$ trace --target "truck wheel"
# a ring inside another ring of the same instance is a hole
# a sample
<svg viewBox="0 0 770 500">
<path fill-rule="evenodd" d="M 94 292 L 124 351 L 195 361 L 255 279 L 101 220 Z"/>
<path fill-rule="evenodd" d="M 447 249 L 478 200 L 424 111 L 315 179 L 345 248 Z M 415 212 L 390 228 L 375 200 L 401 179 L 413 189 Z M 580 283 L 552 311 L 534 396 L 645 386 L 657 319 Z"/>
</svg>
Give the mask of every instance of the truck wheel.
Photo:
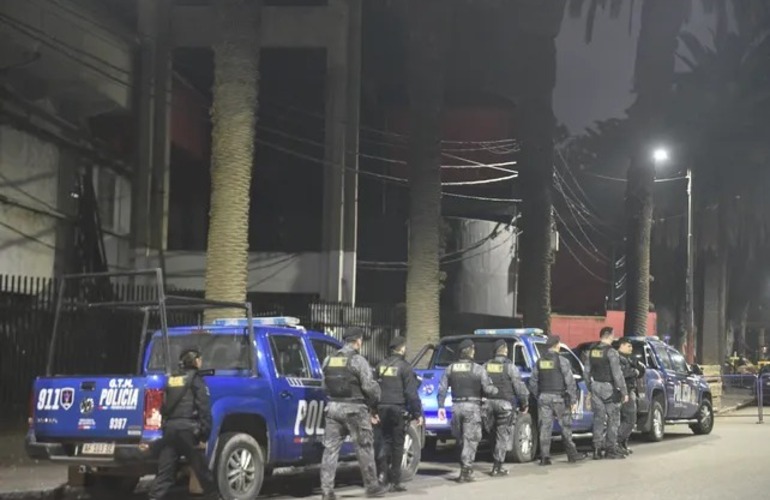
<svg viewBox="0 0 770 500">
<path fill-rule="evenodd" d="M 526 463 L 534 460 L 536 453 L 538 440 L 533 421 L 532 415 L 528 413 L 523 415 L 523 413 L 518 415 L 513 431 L 513 449 L 505 455 L 507 461 L 519 463 Z"/>
<path fill-rule="evenodd" d="M 243 433 L 227 433 L 220 436 L 215 468 L 215 475 L 220 494 L 224 500 L 237 500 L 249 498 L 256 498 L 260 491 L 263 483 L 265 462 L 262 448 L 251 435 Z"/>
<path fill-rule="evenodd" d="M 402 463 L 401 480 L 404 482 L 411 481 L 416 474 L 420 464 L 422 451 L 420 437 L 417 429 L 413 426 L 409 424 L 404 443 L 404 453 Z"/>
<path fill-rule="evenodd" d="M 665 434 L 665 419 L 663 409 L 661 403 L 657 400 L 653 400 L 650 410 L 650 426 L 649 431 L 645 433 L 645 438 L 649 441 L 654 442 L 658 442 L 662 440 Z"/>
<path fill-rule="evenodd" d="M 689 425 L 691 429 L 696 435 L 709 435 L 713 429 L 714 423 L 714 418 L 713 409 L 711 403 L 708 399 L 703 399 L 697 414 L 697 423 Z"/>
</svg>

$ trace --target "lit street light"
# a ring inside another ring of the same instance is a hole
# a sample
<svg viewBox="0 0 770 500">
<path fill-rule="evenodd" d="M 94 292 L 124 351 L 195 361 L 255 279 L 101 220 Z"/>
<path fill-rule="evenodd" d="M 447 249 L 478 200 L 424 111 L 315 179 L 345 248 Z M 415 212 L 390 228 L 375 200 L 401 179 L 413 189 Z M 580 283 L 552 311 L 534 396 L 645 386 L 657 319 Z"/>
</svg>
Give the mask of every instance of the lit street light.
<svg viewBox="0 0 770 500">
<path fill-rule="evenodd" d="M 693 236 L 692 231 L 692 172 L 689 165 L 686 172 L 687 186 L 687 215 L 686 224 L 687 235 L 686 250 L 687 254 L 686 267 L 686 295 L 685 299 L 686 337 L 686 351 L 685 355 L 688 363 L 692 364 L 695 358 L 694 315 L 693 299 L 694 295 L 694 291 L 692 243 Z M 667 149 L 660 147 L 654 150 L 652 155 L 656 169 L 661 164 L 669 161 L 669 153 Z"/>
</svg>

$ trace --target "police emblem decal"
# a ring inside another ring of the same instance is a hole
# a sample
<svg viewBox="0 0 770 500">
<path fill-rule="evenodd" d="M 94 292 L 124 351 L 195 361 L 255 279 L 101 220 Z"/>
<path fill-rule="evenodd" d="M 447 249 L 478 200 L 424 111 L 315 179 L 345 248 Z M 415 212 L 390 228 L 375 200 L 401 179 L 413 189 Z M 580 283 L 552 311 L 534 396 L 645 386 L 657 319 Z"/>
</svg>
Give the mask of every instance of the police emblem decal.
<svg viewBox="0 0 770 500">
<path fill-rule="evenodd" d="M 60 405 L 65 411 L 70 409 L 72 407 L 74 400 L 74 395 L 75 391 L 74 388 L 64 388 L 61 390 L 60 401 Z"/>
<path fill-rule="evenodd" d="M 80 406 L 80 412 L 85 415 L 89 414 L 93 411 L 94 407 L 94 400 L 91 398 L 86 398 L 81 401 Z"/>
</svg>

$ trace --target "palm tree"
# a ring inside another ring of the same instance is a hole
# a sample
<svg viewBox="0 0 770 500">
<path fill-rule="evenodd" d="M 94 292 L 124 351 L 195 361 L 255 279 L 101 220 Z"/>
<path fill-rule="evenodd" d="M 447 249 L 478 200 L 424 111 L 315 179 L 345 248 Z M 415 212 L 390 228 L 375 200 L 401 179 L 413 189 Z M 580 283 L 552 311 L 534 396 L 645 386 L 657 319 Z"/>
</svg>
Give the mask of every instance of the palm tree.
<svg viewBox="0 0 770 500">
<path fill-rule="evenodd" d="M 408 266 L 406 296 L 408 350 L 414 353 L 427 343 L 435 342 L 440 334 L 440 272 L 439 268 L 441 227 L 441 123 L 450 32 L 456 0 L 421 0 L 406 2 L 407 30 L 407 87 L 410 104 L 410 129 L 408 147 L 408 176 L 410 193 Z"/>
<path fill-rule="evenodd" d="M 213 104 L 211 112 L 213 126 L 212 139 L 211 201 L 205 285 L 206 299 L 236 302 L 244 302 L 246 298 L 248 273 L 248 241 L 250 194 L 253 163 L 258 90 L 259 60 L 259 31 L 262 7 L 262 0 L 218 0 L 213 7 L 213 24 L 218 36 L 214 45 L 215 77 L 213 88 Z M 218 309 L 205 312 L 206 322 L 219 317 L 242 314 L 242 311 Z"/>
<path fill-rule="evenodd" d="M 551 282 L 553 211 L 552 189 L 553 183 L 554 139 L 556 128 L 552 99 L 556 81 L 556 51 L 555 40 L 560 31 L 566 0 L 519 0 L 518 5 L 518 36 L 519 58 L 518 67 L 525 71 L 520 83 L 518 114 L 522 146 L 520 176 L 522 195 L 522 223 L 521 258 L 522 308 L 524 324 L 550 331 L 551 297 Z"/>
</svg>

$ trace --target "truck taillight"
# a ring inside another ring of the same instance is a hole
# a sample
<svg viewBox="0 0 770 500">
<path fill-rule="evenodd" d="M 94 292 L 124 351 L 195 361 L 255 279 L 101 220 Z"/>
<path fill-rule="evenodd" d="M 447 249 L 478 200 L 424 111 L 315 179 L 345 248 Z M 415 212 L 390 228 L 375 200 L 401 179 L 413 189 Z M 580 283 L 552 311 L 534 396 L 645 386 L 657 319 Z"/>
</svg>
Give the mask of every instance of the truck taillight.
<svg viewBox="0 0 770 500">
<path fill-rule="evenodd" d="M 35 393 L 33 389 L 30 393 L 28 411 L 28 424 L 29 428 L 32 428 L 34 423 L 35 400 Z"/>
<path fill-rule="evenodd" d="M 159 389 L 145 389 L 144 410 L 144 430 L 160 430 L 162 418 L 160 413 L 163 402 L 164 391 Z"/>
</svg>

